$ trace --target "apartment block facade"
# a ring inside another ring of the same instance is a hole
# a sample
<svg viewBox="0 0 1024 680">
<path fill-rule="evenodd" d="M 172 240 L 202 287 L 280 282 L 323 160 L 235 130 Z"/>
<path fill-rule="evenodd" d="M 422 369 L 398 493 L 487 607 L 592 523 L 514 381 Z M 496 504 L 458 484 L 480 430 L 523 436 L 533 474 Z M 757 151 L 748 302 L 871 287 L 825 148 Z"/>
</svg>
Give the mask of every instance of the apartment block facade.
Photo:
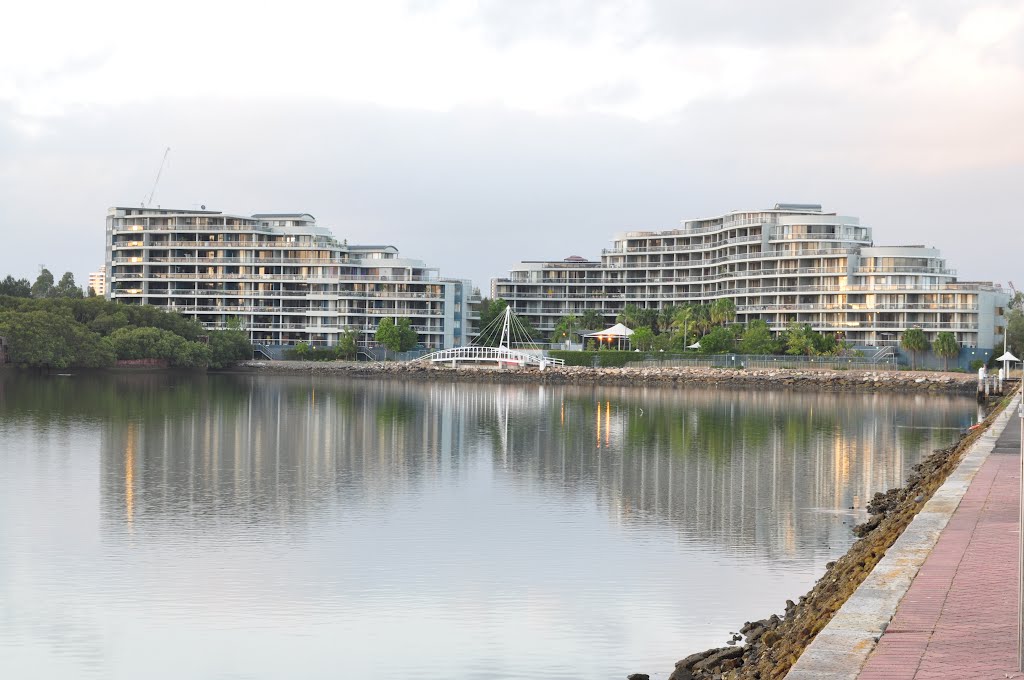
<svg viewBox="0 0 1024 680">
<path fill-rule="evenodd" d="M 870 227 L 862 226 L 858 218 L 824 212 L 819 204 L 778 204 L 772 209 L 734 212 L 710 218 L 684 221 L 678 230 L 619 232 L 597 262 L 574 257 L 561 261 L 526 261 L 513 267 L 508 277 L 492 281 L 492 294 L 505 300 L 539 330 L 551 331 L 560 317 L 594 308 L 610 325 L 626 304 L 654 308 L 730 298 L 735 302 L 738 323 L 762 318 L 774 331 L 782 331 L 791 323 L 807 324 L 821 332 L 841 332 L 846 340 L 857 345 L 895 346 L 906 328 L 920 327 L 931 341 L 941 331 L 953 331 L 962 347 L 989 349 L 1001 347 L 1007 292 L 992 283 L 960 282 L 936 249 L 922 246 L 874 246 Z"/>
<path fill-rule="evenodd" d="M 337 239 L 310 214 L 277 214 L 233 215 L 207 210 L 116 207 L 109 209 L 106 221 L 107 298 L 123 303 L 156 305 L 194 318 L 210 329 L 224 329 L 237 318 L 255 342 L 272 346 L 305 343 L 330 346 L 337 343 L 341 333 L 351 328 L 359 333 L 360 344 L 370 346 L 382 318 L 409 318 L 424 348 L 441 349 L 470 343 L 473 286 L 467 281 L 442 278 L 437 270 L 418 260 L 402 257 L 393 245 L 351 245 Z"/>
<path fill-rule="evenodd" d="M 106 297 L 107 282 L 106 265 L 102 265 L 97 272 L 92 272 L 88 274 L 87 290 L 92 290 L 97 296 Z"/>
</svg>

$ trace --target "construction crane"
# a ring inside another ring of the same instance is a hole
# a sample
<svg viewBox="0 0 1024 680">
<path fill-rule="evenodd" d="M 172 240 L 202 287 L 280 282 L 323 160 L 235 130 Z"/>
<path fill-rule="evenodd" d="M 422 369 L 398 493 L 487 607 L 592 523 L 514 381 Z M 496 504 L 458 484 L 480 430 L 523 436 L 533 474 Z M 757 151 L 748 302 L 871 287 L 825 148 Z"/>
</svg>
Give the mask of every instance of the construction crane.
<svg viewBox="0 0 1024 680">
<path fill-rule="evenodd" d="M 148 197 L 144 203 L 144 207 L 150 207 L 156 190 L 161 177 L 162 171 L 166 164 L 171 147 L 167 147 L 163 155 L 152 189 Z"/>
</svg>

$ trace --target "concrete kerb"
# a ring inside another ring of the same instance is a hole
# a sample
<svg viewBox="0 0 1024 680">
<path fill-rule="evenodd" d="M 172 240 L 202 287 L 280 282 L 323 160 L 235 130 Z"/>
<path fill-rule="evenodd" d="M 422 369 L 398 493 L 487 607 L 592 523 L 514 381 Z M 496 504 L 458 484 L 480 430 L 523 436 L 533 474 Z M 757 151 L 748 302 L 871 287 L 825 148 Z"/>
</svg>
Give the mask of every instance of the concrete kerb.
<svg viewBox="0 0 1024 680">
<path fill-rule="evenodd" d="M 1019 391 L 1010 404 L 996 419 L 990 428 L 974 443 L 956 468 L 894 543 L 868 576 L 805 650 L 786 676 L 787 680 L 855 680 L 920 568 L 936 543 L 941 532 L 960 503 L 974 477 L 992 451 L 996 440 L 1011 418 L 1016 418 L 1016 408 L 1022 396 Z"/>
</svg>

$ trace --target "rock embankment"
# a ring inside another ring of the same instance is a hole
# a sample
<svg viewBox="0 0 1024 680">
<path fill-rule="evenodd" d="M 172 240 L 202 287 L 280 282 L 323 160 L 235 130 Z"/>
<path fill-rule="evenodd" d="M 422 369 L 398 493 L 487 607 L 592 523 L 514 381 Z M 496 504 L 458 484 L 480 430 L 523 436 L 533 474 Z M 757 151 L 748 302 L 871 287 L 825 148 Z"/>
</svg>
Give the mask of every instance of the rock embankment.
<svg viewBox="0 0 1024 680">
<path fill-rule="evenodd" d="M 875 495 L 868 504 L 869 520 L 852 530 L 859 538 L 841 558 L 828 564 L 825 573 L 810 591 L 795 602 L 787 599 L 783 616 L 774 614 L 765 619 L 745 623 L 725 646 L 692 654 L 677 663 L 669 680 L 782 680 L 804 650 L 866 577 L 930 497 L 957 465 L 968 447 L 981 435 L 983 428 L 978 428 L 949 448 L 938 450 L 914 467 L 904 486 Z M 986 420 L 986 427 L 992 423 L 993 413 Z"/>
<path fill-rule="evenodd" d="M 535 369 L 503 369 L 445 366 L 423 363 L 398 363 L 271 361 L 249 361 L 238 364 L 235 369 L 246 372 L 333 375 L 364 378 L 384 378 L 393 377 L 405 380 L 444 381 L 460 381 L 486 383 L 645 385 L 680 386 L 689 384 L 702 385 L 754 385 L 781 388 L 807 388 L 838 391 L 949 391 L 971 393 L 976 391 L 976 377 L 970 374 L 932 372 L 798 369 L 735 369 L 692 367 L 627 367 L 619 368 L 549 367 L 542 371 Z"/>
</svg>

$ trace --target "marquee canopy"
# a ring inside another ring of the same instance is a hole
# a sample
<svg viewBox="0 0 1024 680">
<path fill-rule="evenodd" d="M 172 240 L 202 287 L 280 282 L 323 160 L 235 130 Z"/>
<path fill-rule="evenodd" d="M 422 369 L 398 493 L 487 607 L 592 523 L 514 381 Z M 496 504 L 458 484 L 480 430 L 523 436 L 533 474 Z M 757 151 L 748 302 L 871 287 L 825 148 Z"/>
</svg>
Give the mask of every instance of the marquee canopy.
<svg viewBox="0 0 1024 680">
<path fill-rule="evenodd" d="M 635 332 L 621 323 L 616 323 L 615 325 L 602 331 L 597 331 L 584 335 L 584 337 L 617 338 L 627 338 Z"/>
</svg>

